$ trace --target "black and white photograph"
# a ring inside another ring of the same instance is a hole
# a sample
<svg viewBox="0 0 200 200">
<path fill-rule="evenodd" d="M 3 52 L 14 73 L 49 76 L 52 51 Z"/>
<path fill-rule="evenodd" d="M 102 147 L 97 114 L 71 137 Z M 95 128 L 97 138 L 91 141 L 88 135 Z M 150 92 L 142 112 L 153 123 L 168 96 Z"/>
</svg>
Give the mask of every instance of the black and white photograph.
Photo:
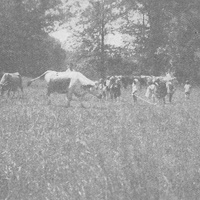
<svg viewBox="0 0 200 200">
<path fill-rule="evenodd" d="M 200 0 L 0 0 L 0 200 L 200 200 Z"/>
</svg>

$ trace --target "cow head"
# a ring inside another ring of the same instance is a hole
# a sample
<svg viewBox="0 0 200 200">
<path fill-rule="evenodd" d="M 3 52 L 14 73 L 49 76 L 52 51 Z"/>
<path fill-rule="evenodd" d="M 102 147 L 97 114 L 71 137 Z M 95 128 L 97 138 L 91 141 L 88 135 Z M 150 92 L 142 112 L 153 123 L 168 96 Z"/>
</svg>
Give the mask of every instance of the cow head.
<svg viewBox="0 0 200 200">
<path fill-rule="evenodd" d="M 9 82 L 10 82 L 12 77 L 11 76 L 10 74 L 6 73 L 2 76 L 0 84 L 0 88 L 1 94 L 5 93 L 3 92 L 7 90 L 9 86 Z"/>
<path fill-rule="evenodd" d="M 9 79 L 10 75 L 11 74 L 6 73 L 2 76 L 1 80 L 1 84 L 3 84 L 8 81 L 9 81 L 10 77 Z"/>
<path fill-rule="evenodd" d="M 3 84 L 9 81 L 10 80 L 10 76 L 12 76 L 8 73 L 4 73 L 4 74 L 1 79 L 1 84 Z"/>
<path fill-rule="evenodd" d="M 102 94 L 101 90 L 99 86 L 99 82 L 97 80 L 94 85 L 95 86 L 90 87 L 90 93 L 100 99 L 102 98 Z"/>
<path fill-rule="evenodd" d="M 93 85 L 90 84 L 86 85 L 82 85 L 82 88 L 86 91 L 94 96 L 98 97 L 96 98 L 101 98 L 102 94 L 101 96 L 101 92 L 99 88 L 99 84 L 98 81 L 93 83 L 95 84 Z"/>
</svg>

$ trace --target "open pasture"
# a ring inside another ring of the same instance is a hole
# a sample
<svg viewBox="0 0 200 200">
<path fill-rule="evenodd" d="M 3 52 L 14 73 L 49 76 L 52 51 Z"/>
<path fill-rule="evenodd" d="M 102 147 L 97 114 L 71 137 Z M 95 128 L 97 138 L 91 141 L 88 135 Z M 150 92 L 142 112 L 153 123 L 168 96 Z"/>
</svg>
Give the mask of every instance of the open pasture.
<svg viewBox="0 0 200 200">
<path fill-rule="evenodd" d="M 191 100 L 187 102 L 184 99 L 184 92 L 180 89 L 176 91 L 172 104 L 153 106 L 138 99 L 138 105 L 133 104 L 130 88 L 122 91 L 122 98 L 120 102 L 100 101 L 90 95 L 86 96 L 84 104 L 87 108 L 82 108 L 75 97 L 70 108 L 66 108 L 64 95 L 53 94 L 52 105 L 46 105 L 46 90 L 43 82 L 39 81 L 30 87 L 24 87 L 25 93 L 22 98 L 7 99 L 3 97 L 0 101 L 0 199 L 19 200 L 31 199 L 40 200 L 57 200 L 66 199 L 95 200 L 118 199 L 129 200 L 136 199 L 179 200 L 198 199 L 200 194 L 200 129 L 199 125 L 200 117 L 200 92 L 198 88 L 192 91 Z"/>
</svg>

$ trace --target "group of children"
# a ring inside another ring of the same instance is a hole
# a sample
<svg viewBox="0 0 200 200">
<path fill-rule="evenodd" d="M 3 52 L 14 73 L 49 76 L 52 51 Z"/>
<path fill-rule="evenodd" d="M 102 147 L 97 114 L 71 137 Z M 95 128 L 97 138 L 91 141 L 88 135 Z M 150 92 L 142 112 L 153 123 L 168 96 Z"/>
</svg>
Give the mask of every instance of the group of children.
<svg viewBox="0 0 200 200">
<path fill-rule="evenodd" d="M 172 98 L 175 91 L 174 85 L 173 85 L 172 81 L 168 81 L 166 82 L 167 94 L 169 99 L 169 103 L 173 102 L 172 101 Z M 132 85 L 132 95 L 134 103 L 138 102 L 137 101 L 137 97 L 138 85 L 138 80 L 136 79 L 134 79 Z M 191 89 L 192 87 L 189 81 L 187 80 L 184 86 L 185 99 L 188 100 L 190 97 Z"/>
</svg>

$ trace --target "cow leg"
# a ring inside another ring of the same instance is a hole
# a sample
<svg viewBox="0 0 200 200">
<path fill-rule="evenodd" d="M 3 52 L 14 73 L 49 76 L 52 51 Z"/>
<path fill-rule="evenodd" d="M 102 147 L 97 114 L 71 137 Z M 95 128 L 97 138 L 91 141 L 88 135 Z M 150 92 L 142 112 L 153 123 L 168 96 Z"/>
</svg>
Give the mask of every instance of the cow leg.
<svg viewBox="0 0 200 200">
<path fill-rule="evenodd" d="M 106 98 L 106 93 L 107 92 L 103 91 L 103 98 L 107 99 Z"/>
<path fill-rule="evenodd" d="M 117 103 L 117 101 L 118 97 L 116 93 L 115 95 L 115 99 Z"/>
<path fill-rule="evenodd" d="M 169 93 L 169 103 L 172 103 L 172 99 L 173 93 Z"/>
<path fill-rule="evenodd" d="M 107 100 L 110 99 L 111 99 L 111 92 L 109 88 L 107 95 Z"/>
<path fill-rule="evenodd" d="M 136 93 L 133 93 L 132 97 L 133 95 L 133 99 L 134 103 L 137 103 L 137 98 Z"/>
<path fill-rule="evenodd" d="M 108 98 L 108 91 L 105 91 L 105 99 L 107 102 Z"/>
<path fill-rule="evenodd" d="M 47 105 L 50 105 L 51 103 L 50 95 L 51 93 L 49 89 L 47 89 Z"/>
<path fill-rule="evenodd" d="M 11 92 L 10 88 L 7 93 L 7 97 L 10 97 L 10 90 Z"/>
<path fill-rule="evenodd" d="M 116 91 L 113 92 L 113 97 L 116 102 L 117 95 L 116 97 Z"/>
<path fill-rule="evenodd" d="M 3 96 L 4 92 L 3 88 L 2 90 L 1 88 L 1 96 Z"/>
<path fill-rule="evenodd" d="M 164 106 L 166 103 L 165 98 L 164 96 L 163 100 Z"/>
<path fill-rule="evenodd" d="M 23 86 L 21 85 L 19 86 L 22 93 L 23 93 Z"/>
<path fill-rule="evenodd" d="M 106 90 L 105 93 L 105 100 L 107 100 L 107 95 L 108 95 Z"/>
<path fill-rule="evenodd" d="M 122 97 L 121 99 L 121 95 L 119 95 L 118 99 L 121 103 Z"/>
<path fill-rule="evenodd" d="M 16 97 L 15 93 L 16 95 L 17 88 L 11 88 L 10 91 L 12 91 L 12 98 L 15 98 Z"/>
<path fill-rule="evenodd" d="M 70 103 L 72 99 L 72 93 L 68 92 L 66 95 L 67 105 L 67 107 L 70 107 Z"/>
<path fill-rule="evenodd" d="M 83 108 L 87 108 L 83 105 L 83 101 L 82 103 L 83 99 L 83 98 L 86 94 L 86 92 L 82 94 L 81 95 L 76 93 L 75 91 L 74 94 L 77 98 L 78 97 L 80 104 L 80 106 Z"/>
<path fill-rule="evenodd" d="M 22 97 L 21 95 L 22 99 L 24 97 L 24 93 L 22 85 L 20 86 L 19 86 L 21 91 Z"/>
<path fill-rule="evenodd" d="M 111 98 L 110 94 L 111 96 L 110 92 L 110 89 L 107 88 L 106 91 L 107 100 L 106 98 L 107 101 L 110 97 Z"/>
<path fill-rule="evenodd" d="M 21 95 L 20 94 L 19 90 L 17 89 L 19 88 L 16 88 L 15 92 L 17 92 L 17 96 Z M 19 96 L 19 98 L 20 98 L 20 97 Z"/>
<path fill-rule="evenodd" d="M 12 98 L 16 97 L 15 96 L 15 94 L 16 90 L 12 90 Z"/>
<path fill-rule="evenodd" d="M 114 92 L 110 91 L 110 95 L 111 101 L 113 98 L 113 93 Z"/>
<path fill-rule="evenodd" d="M 153 93 L 152 98 L 154 104 L 156 101 L 155 95 Z"/>
<path fill-rule="evenodd" d="M 17 89 L 12 92 L 14 92 L 14 96 L 17 96 L 15 95 L 16 93 L 18 97 L 19 93 L 18 88 Z"/>
</svg>

